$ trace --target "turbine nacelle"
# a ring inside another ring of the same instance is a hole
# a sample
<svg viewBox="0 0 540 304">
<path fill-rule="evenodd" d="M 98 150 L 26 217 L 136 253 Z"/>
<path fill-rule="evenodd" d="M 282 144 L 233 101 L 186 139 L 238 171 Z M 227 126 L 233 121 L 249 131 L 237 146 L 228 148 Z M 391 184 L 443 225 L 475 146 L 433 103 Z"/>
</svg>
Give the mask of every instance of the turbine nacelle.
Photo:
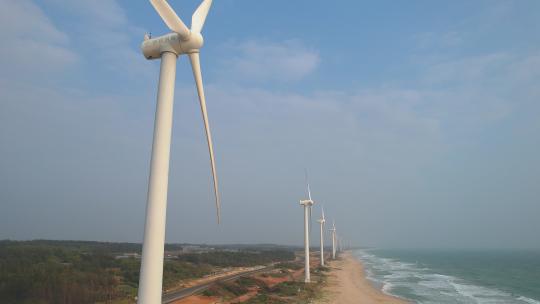
<svg viewBox="0 0 540 304">
<path fill-rule="evenodd" d="M 307 206 L 312 206 L 314 203 L 315 202 L 309 199 L 307 200 L 300 200 L 300 205 Z"/>
<path fill-rule="evenodd" d="M 165 52 L 172 52 L 178 56 L 182 54 L 198 53 L 200 48 L 204 45 L 204 40 L 201 34 L 192 32 L 185 40 L 177 33 L 171 33 L 153 38 L 146 39 L 142 42 L 141 47 L 142 52 L 145 57 L 150 60 L 153 59 L 161 58 L 161 54 Z"/>
</svg>

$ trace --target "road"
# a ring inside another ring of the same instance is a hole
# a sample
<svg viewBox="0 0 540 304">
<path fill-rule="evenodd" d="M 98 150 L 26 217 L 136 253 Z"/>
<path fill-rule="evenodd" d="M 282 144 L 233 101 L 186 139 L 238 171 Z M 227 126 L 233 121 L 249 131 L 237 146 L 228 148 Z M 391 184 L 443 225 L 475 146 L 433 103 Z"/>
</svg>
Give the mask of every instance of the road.
<svg viewBox="0 0 540 304">
<path fill-rule="evenodd" d="M 212 285 L 219 282 L 224 282 L 234 280 L 240 277 L 268 271 L 274 268 L 273 266 L 269 266 L 260 269 L 247 271 L 223 277 L 213 280 L 212 281 L 194 286 L 165 294 L 163 294 L 162 299 L 162 304 L 168 304 L 173 302 L 203 291 L 207 289 Z"/>
</svg>

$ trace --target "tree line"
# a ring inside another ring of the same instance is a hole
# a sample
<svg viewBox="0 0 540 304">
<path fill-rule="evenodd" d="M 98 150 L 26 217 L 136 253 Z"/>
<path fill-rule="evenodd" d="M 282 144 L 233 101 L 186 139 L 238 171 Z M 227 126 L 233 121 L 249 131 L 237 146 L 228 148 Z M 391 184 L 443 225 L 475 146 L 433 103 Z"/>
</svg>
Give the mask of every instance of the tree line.
<svg viewBox="0 0 540 304">
<path fill-rule="evenodd" d="M 140 258 L 117 258 L 116 256 L 125 252 L 140 252 L 141 244 L 64 241 L 0 241 L 0 303 L 79 303 L 114 302 L 120 299 L 133 299 L 136 295 L 139 280 Z M 179 283 L 181 280 L 200 277 L 211 273 L 220 267 L 250 266 L 294 259 L 294 253 L 282 250 L 257 252 L 247 251 L 232 252 L 219 251 L 197 254 L 182 255 L 174 259 L 166 259 L 164 267 L 164 290 Z M 175 245 L 171 248 L 180 249 L 180 245 Z"/>
</svg>

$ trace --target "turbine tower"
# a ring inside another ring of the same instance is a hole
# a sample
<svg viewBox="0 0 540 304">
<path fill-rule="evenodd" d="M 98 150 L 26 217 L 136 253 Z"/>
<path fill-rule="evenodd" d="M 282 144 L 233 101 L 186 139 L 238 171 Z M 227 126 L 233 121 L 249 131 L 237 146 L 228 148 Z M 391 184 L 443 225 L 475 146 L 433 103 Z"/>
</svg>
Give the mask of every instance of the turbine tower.
<svg viewBox="0 0 540 304">
<path fill-rule="evenodd" d="M 322 216 L 318 221 L 320 225 L 320 262 L 321 266 L 324 266 L 324 229 L 325 221 L 324 208 L 322 208 Z"/>
<path fill-rule="evenodd" d="M 305 283 L 309 283 L 310 279 L 309 244 L 310 221 L 311 215 L 311 209 L 314 203 L 311 197 L 309 182 L 307 182 L 307 173 L 306 177 L 308 196 L 308 200 L 300 200 L 300 205 L 304 206 L 304 238 L 305 260 Z"/>
<path fill-rule="evenodd" d="M 336 235 L 335 220 L 333 220 L 332 227 L 333 228 L 329 229 L 332 233 L 332 258 L 335 259 L 336 257 Z"/>
<path fill-rule="evenodd" d="M 166 217 L 170 149 L 173 114 L 173 99 L 177 57 L 184 54 L 189 57 L 191 64 L 199 99 L 209 152 L 217 213 L 218 223 L 220 222 L 220 203 L 212 140 L 208 119 L 199 58 L 199 50 L 203 44 L 203 38 L 201 32 L 213 0 L 203 0 L 192 16 L 191 30 L 187 27 L 165 0 L 150 0 L 151 4 L 172 32 L 162 36 L 153 38 L 146 34 L 141 47 L 142 52 L 146 59 L 161 59 L 151 159 L 144 235 L 138 294 L 138 303 L 148 304 L 161 303 L 162 295 L 162 282 Z"/>
</svg>

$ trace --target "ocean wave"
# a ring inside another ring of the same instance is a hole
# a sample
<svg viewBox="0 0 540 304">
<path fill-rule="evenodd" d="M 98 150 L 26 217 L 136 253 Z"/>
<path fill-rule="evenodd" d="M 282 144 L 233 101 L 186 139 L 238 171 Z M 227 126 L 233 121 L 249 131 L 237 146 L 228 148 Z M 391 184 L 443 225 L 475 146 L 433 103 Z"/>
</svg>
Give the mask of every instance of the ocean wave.
<svg viewBox="0 0 540 304">
<path fill-rule="evenodd" d="M 539 301 L 518 295 L 514 295 L 501 290 L 475 285 L 453 276 L 438 273 L 428 268 L 418 264 L 404 262 L 394 259 L 384 257 L 380 257 L 371 252 L 365 250 L 355 251 L 355 255 L 364 263 L 366 270 L 366 278 L 376 283 L 385 293 L 407 299 L 422 304 L 443 304 L 447 303 L 480 304 L 540 304 Z"/>
<path fill-rule="evenodd" d="M 524 302 L 532 304 L 540 304 L 540 301 L 539 301 L 525 297 L 524 296 L 520 296 L 519 298 L 518 296 L 518 300 L 524 301 Z"/>
</svg>

